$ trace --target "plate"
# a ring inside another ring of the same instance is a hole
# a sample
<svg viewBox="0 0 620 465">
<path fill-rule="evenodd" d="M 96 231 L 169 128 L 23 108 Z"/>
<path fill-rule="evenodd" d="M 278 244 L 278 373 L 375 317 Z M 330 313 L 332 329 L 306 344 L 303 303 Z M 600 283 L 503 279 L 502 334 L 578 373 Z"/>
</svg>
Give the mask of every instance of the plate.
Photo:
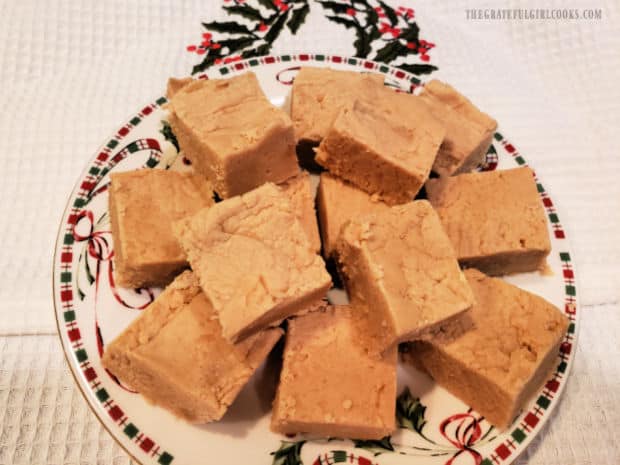
<svg viewBox="0 0 620 465">
<path fill-rule="evenodd" d="M 398 428 L 394 434 L 379 441 L 328 440 L 302 436 L 286 437 L 269 431 L 270 406 L 278 376 L 270 365 L 263 366 L 244 389 L 222 421 L 200 426 L 188 424 L 162 409 L 149 404 L 138 394 L 121 385 L 101 366 L 100 359 L 106 344 L 124 329 L 160 293 L 159 289 L 124 290 L 114 284 L 113 263 L 114 247 L 110 230 L 107 204 L 109 172 L 137 169 L 166 169 L 181 162 L 162 107 L 167 99 L 161 97 L 140 110 L 116 131 L 89 162 L 70 196 L 58 233 L 53 264 L 53 295 L 60 338 L 73 375 L 88 404 L 107 430 L 138 463 L 146 464 L 246 463 L 283 465 L 290 464 L 318 465 L 342 462 L 364 465 L 377 464 L 477 464 L 488 465 L 512 462 L 541 429 L 558 403 L 575 354 L 578 319 L 574 267 L 565 233 L 554 203 L 540 181 L 535 180 L 547 214 L 552 250 L 548 260 L 550 273 L 526 273 L 506 278 L 512 283 L 542 296 L 563 310 L 571 322 L 557 356 L 556 370 L 509 428 L 500 432 L 469 407 L 432 382 L 428 377 L 408 367 L 399 367 Z M 274 104 L 286 107 L 293 79 L 300 66 L 318 66 L 384 74 L 388 85 L 410 92 L 421 82 L 416 77 L 396 68 L 362 59 L 323 55 L 303 54 L 261 57 L 209 69 L 201 78 L 224 78 L 248 71 L 255 72 L 265 92 Z M 480 170 L 505 169 L 527 164 L 525 158 L 502 133 L 498 132 Z"/>
</svg>

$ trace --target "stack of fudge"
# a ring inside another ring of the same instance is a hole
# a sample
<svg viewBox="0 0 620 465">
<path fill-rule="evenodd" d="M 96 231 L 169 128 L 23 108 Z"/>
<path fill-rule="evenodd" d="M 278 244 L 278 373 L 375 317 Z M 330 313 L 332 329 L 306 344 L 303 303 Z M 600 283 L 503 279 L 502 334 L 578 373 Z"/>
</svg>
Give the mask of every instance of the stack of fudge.
<svg viewBox="0 0 620 465">
<path fill-rule="evenodd" d="M 110 211 L 115 250 L 114 273 L 117 284 L 127 287 L 163 286 L 165 291 L 121 334 L 106 347 L 103 366 L 148 399 L 189 421 L 199 423 L 219 420 L 280 339 L 285 336 L 279 385 L 273 403 L 272 430 L 285 434 L 310 433 L 331 437 L 378 439 L 395 430 L 396 371 L 400 346 L 401 360 L 422 369 L 498 427 L 506 427 L 550 372 L 568 320 L 551 304 L 494 276 L 541 269 L 550 250 L 546 221 L 531 171 L 527 168 L 488 172 L 470 172 L 483 160 L 497 123 L 449 85 L 433 80 L 418 95 L 402 94 L 384 86 L 382 76 L 302 67 L 293 84 L 290 115 L 269 103 L 252 72 L 224 80 L 170 80 L 168 88 L 170 124 L 194 171 L 144 170 L 111 174 Z M 325 263 L 333 260 L 348 293 L 350 305 L 332 306 L 324 299 L 333 282 Z M 309 173 L 300 169 L 295 149 L 300 147 L 314 147 L 314 161 L 322 167 L 317 196 Z"/>
</svg>

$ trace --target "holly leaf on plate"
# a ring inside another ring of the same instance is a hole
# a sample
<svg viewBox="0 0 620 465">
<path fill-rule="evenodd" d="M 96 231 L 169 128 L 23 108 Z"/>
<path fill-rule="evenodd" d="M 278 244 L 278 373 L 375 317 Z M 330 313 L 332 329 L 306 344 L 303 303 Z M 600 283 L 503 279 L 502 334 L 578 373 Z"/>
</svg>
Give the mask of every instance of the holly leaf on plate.
<svg viewBox="0 0 620 465">
<path fill-rule="evenodd" d="M 159 132 L 164 136 L 165 140 L 171 143 L 175 147 L 177 152 L 180 150 L 178 142 L 176 137 L 172 130 L 172 129 L 168 121 L 162 119 L 162 127 Z"/>
<path fill-rule="evenodd" d="M 406 56 L 410 50 L 404 45 L 397 40 L 389 41 L 385 46 L 378 50 L 373 60 L 385 63 L 389 63 L 393 61 L 399 57 Z"/>
<path fill-rule="evenodd" d="M 275 22 L 264 37 L 264 40 L 269 43 L 273 43 L 275 39 L 279 36 L 288 18 L 288 11 L 280 16 Z"/>
<path fill-rule="evenodd" d="M 415 398 L 412 396 L 408 387 L 406 387 L 404 391 L 398 396 L 396 406 L 396 416 L 399 427 L 412 430 L 423 436 L 422 430 L 426 424 L 425 415 L 426 407 L 421 403 L 419 398 Z"/>
<path fill-rule="evenodd" d="M 208 30 L 216 32 L 234 34 L 251 34 L 251 31 L 244 25 L 237 22 L 226 21 L 222 22 L 212 21 L 213 22 L 202 23 L 203 27 Z"/>
<path fill-rule="evenodd" d="M 317 1 L 324 7 L 322 8 L 328 9 L 335 13 L 346 13 L 349 8 L 351 8 L 351 6 L 345 3 L 341 3 L 334 1 Z"/>
<path fill-rule="evenodd" d="M 230 6 L 225 6 L 222 8 L 230 14 L 234 14 L 239 15 L 243 17 L 252 21 L 263 21 L 266 19 L 261 15 L 260 11 L 254 8 L 247 4 L 240 4 L 236 5 Z"/>
<path fill-rule="evenodd" d="M 299 28 L 305 21 L 305 19 L 311 9 L 307 3 L 300 8 L 293 10 L 293 12 L 290 20 L 288 21 L 287 26 L 291 32 L 291 33 L 295 34 Z"/>
<path fill-rule="evenodd" d="M 413 74 L 418 75 L 430 74 L 438 69 L 436 66 L 425 64 L 410 64 L 404 63 L 395 66 L 403 70 Z"/>
<path fill-rule="evenodd" d="M 303 465 L 303 463 L 300 456 L 302 447 L 306 441 L 298 441 L 294 442 L 282 441 L 279 449 L 270 453 L 273 457 L 272 465 Z"/>
<path fill-rule="evenodd" d="M 379 1 L 378 3 L 387 17 L 390 22 L 391 26 L 394 27 L 398 22 L 398 18 L 394 9 L 382 1 Z"/>
<path fill-rule="evenodd" d="M 391 442 L 391 436 L 387 436 L 379 440 L 353 440 L 355 448 L 360 448 L 366 450 L 370 452 L 375 456 L 388 452 L 394 452 L 394 448 Z"/>
</svg>

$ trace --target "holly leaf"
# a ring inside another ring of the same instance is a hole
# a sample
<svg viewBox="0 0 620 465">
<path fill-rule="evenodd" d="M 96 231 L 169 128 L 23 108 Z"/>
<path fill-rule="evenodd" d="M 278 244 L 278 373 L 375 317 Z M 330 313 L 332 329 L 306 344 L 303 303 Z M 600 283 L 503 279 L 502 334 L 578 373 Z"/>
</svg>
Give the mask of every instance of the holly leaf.
<svg viewBox="0 0 620 465">
<path fill-rule="evenodd" d="M 305 21 L 305 19 L 309 12 L 310 8 L 308 4 L 305 5 L 298 9 L 293 10 L 292 16 L 290 20 L 288 21 L 287 26 L 289 30 L 290 30 L 292 34 L 296 34 L 299 28 Z"/>
<path fill-rule="evenodd" d="M 272 25 L 267 33 L 264 37 L 264 40 L 269 43 L 273 43 L 275 39 L 277 39 L 281 32 L 288 18 L 288 9 L 284 14 L 280 15 L 273 25 Z"/>
<path fill-rule="evenodd" d="M 258 0 L 258 3 L 264 7 L 268 9 L 274 10 L 274 11 L 278 10 L 277 6 L 274 4 L 272 0 Z"/>
<path fill-rule="evenodd" d="M 241 4 L 237 5 L 229 6 L 225 6 L 222 8 L 230 14 L 238 15 L 250 20 L 255 21 L 263 21 L 266 19 L 261 15 L 260 11 L 254 8 L 247 4 Z"/>
<path fill-rule="evenodd" d="M 218 53 L 213 53 L 210 50 L 205 57 L 202 62 L 196 65 L 192 69 L 192 75 L 203 71 L 213 65 L 216 59 L 221 57 Z"/>
<path fill-rule="evenodd" d="M 360 448 L 366 450 L 370 452 L 375 456 L 388 452 L 394 452 L 394 448 L 391 442 L 391 436 L 387 436 L 379 440 L 353 440 L 355 448 Z"/>
<path fill-rule="evenodd" d="M 162 127 L 159 132 L 164 136 L 165 140 L 171 143 L 175 147 L 177 152 L 180 150 L 178 142 L 176 137 L 172 130 L 172 129 L 168 121 L 162 119 Z"/>
<path fill-rule="evenodd" d="M 300 456 L 302 447 L 306 441 L 288 442 L 290 441 L 281 441 L 281 444 L 278 450 L 270 453 L 273 457 L 272 465 L 303 465 Z"/>
<path fill-rule="evenodd" d="M 398 22 L 398 18 L 394 9 L 382 1 L 379 1 L 378 3 L 389 20 L 392 27 L 396 25 Z"/>
<path fill-rule="evenodd" d="M 253 44 L 258 39 L 253 37 L 240 37 L 236 38 L 221 40 L 218 43 L 223 47 L 228 48 L 228 54 L 231 54 L 241 49 L 243 49 Z"/>
<path fill-rule="evenodd" d="M 408 54 L 410 50 L 405 46 L 400 43 L 399 40 L 393 40 L 388 42 L 385 46 L 378 50 L 373 60 L 385 63 L 389 63 L 399 57 L 404 56 Z"/>
<path fill-rule="evenodd" d="M 347 29 L 352 28 L 356 28 L 357 24 L 353 21 L 349 19 L 337 16 L 333 16 L 327 15 L 326 18 L 331 21 L 340 24 L 344 25 Z"/>
<path fill-rule="evenodd" d="M 324 7 L 322 8 L 328 9 L 335 13 L 346 13 L 349 8 L 351 8 L 352 7 L 348 4 L 339 3 L 335 1 L 319 1 L 319 3 Z"/>
<path fill-rule="evenodd" d="M 267 55 L 270 51 L 271 47 L 271 43 L 266 43 L 254 48 L 243 51 L 241 55 L 243 59 Z"/>
<path fill-rule="evenodd" d="M 353 44 L 356 49 L 356 57 L 364 58 L 367 57 L 371 50 L 371 40 L 365 29 L 361 27 L 356 24 L 356 39 Z"/>
<path fill-rule="evenodd" d="M 435 66 L 426 64 L 412 64 L 402 63 L 404 64 L 397 65 L 397 67 L 412 74 L 419 75 L 429 74 L 439 69 Z"/>
<path fill-rule="evenodd" d="M 400 37 L 408 42 L 412 42 L 417 43 L 419 38 L 419 27 L 414 23 L 408 27 L 402 30 L 401 33 Z"/>
<path fill-rule="evenodd" d="M 204 28 L 210 31 L 225 33 L 234 34 L 244 34 L 251 35 L 252 33 L 246 26 L 237 22 L 223 22 L 211 21 L 213 22 L 203 23 L 202 24 Z"/>
<path fill-rule="evenodd" d="M 396 416 L 399 427 L 415 431 L 423 436 L 422 430 L 426 424 L 425 415 L 426 407 L 420 402 L 419 398 L 415 398 L 412 396 L 408 387 L 406 387 L 404 391 L 398 396 L 396 406 Z"/>
<path fill-rule="evenodd" d="M 373 9 L 369 9 L 366 13 L 367 13 L 367 25 L 371 25 L 376 28 L 376 26 L 379 21 L 378 13 Z"/>
</svg>

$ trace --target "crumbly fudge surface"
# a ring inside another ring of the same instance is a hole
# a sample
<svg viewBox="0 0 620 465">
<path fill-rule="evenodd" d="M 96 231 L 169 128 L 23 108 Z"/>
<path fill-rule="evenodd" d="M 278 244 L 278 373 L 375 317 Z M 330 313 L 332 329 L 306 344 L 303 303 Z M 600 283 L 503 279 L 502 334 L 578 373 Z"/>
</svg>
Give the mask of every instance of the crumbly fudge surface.
<svg viewBox="0 0 620 465">
<path fill-rule="evenodd" d="M 183 78 L 178 78 L 170 77 L 167 84 L 166 97 L 169 99 L 173 98 L 176 93 L 182 88 L 189 83 L 193 82 L 193 78 L 189 77 Z"/>
<path fill-rule="evenodd" d="M 477 301 L 460 322 L 465 326 L 461 329 L 454 327 L 444 335 L 430 340 L 412 343 L 405 357 L 428 372 L 440 384 L 484 415 L 493 424 L 502 428 L 508 426 L 522 407 L 542 384 L 552 369 L 557 356 L 557 351 L 568 326 L 568 320 L 557 308 L 540 297 L 520 289 L 497 278 L 491 278 L 473 269 L 464 271 Z"/>
<path fill-rule="evenodd" d="M 302 225 L 313 248 L 318 253 L 321 249 L 321 242 L 315 208 L 314 192 L 309 173 L 305 171 L 301 174 L 278 185 L 283 189 L 291 204 L 297 217 Z"/>
<path fill-rule="evenodd" d="M 114 242 L 114 259 L 116 284 L 125 287 L 139 287 L 168 284 L 187 264 L 185 255 L 173 235 L 171 225 L 175 221 L 213 204 L 213 191 L 203 178 L 190 174 L 156 169 L 144 169 L 128 172 L 112 173 L 110 177 L 109 204 L 111 226 Z"/>
<path fill-rule="evenodd" d="M 546 257 L 550 251 L 550 244 L 545 213 L 537 190 L 532 171 L 527 166 L 514 169 L 464 174 L 453 177 L 428 180 L 426 187 L 428 198 L 439 214 L 443 225 L 455 248 L 460 263 L 465 266 L 477 268 L 488 274 L 496 275 L 540 269 L 544 267 Z"/>
<path fill-rule="evenodd" d="M 375 331 L 382 347 L 390 347 L 396 343 L 427 336 L 437 330 L 439 326 L 460 316 L 473 302 L 472 292 L 458 265 L 454 251 L 431 205 L 427 201 L 421 200 L 389 208 L 387 211 L 368 215 L 349 222 L 342 228 L 336 248 L 339 267 L 345 278 L 350 299 L 355 302 L 362 302 L 368 310 L 368 323 L 371 331 Z"/>
<path fill-rule="evenodd" d="M 464 172 L 470 171 L 483 161 L 497 126 L 497 122 L 487 114 L 482 112 L 469 100 L 449 85 L 437 80 L 432 80 L 424 86 L 419 98 L 428 105 L 433 116 L 443 123 L 446 128 L 446 135 L 433 165 L 433 171 L 443 176 L 448 176 Z"/>
<path fill-rule="evenodd" d="M 330 126 L 343 106 L 350 104 L 356 98 L 361 95 L 372 97 L 378 89 L 382 88 L 384 79 L 382 75 L 376 74 L 366 74 L 350 71 L 343 71 L 326 68 L 302 67 L 296 76 L 293 85 L 291 97 L 291 116 L 294 126 L 297 140 L 309 141 L 318 144 L 326 135 Z"/>
<path fill-rule="evenodd" d="M 202 423 L 220 419 L 256 369 L 269 353 L 282 334 L 281 329 L 271 329 L 257 334 L 235 345 L 223 338 L 216 314 L 201 290 L 195 277 L 191 272 L 187 271 L 177 277 L 155 301 L 119 336 L 107 346 L 102 359 L 102 364 L 122 381 L 138 391 L 150 401 L 191 422 Z"/>
<path fill-rule="evenodd" d="M 174 93 L 169 104 L 170 113 L 169 120 L 182 150 L 191 161 L 196 171 L 212 182 L 215 190 L 223 199 L 246 192 L 267 182 L 281 182 L 299 173 L 295 151 L 295 141 L 293 125 L 286 112 L 272 105 L 263 93 L 254 73 L 246 73 L 229 79 L 205 80 L 196 80 L 183 86 Z"/>
<path fill-rule="evenodd" d="M 373 198 L 367 193 L 327 173 L 321 173 L 317 197 L 317 206 L 324 251 L 327 258 L 335 251 L 335 247 L 341 227 L 348 221 L 369 213 L 380 212 L 389 208 L 387 204 L 377 199 Z"/>
<path fill-rule="evenodd" d="M 277 324 L 283 319 L 296 313 L 323 298 L 332 283 L 322 259 L 314 250 L 286 195 L 275 185 L 269 183 L 247 193 L 218 203 L 175 225 L 175 233 L 187 255 L 192 268 L 199 277 L 202 288 L 218 313 L 224 336 L 230 340 L 235 341 L 266 327 Z"/>
<path fill-rule="evenodd" d="M 360 439 L 380 439 L 393 431 L 395 426 L 396 368 L 396 348 L 392 349 L 380 357 L 372 356 L 367 347 L 372 341 L 359 332 L 354 319 L 358 317 L 354 306 L 331 307 L 289 320 L 279 385 L 274 405 L 271 424 L 274 431 L 285 434 L 302 432 L 318 434 L 327 437 L 344 437 Z"/>
<path fill-rule="evenodd" d="M 370 194 L 376 194 L 387 203 L 391 205 L 407 202 L 413 199 L 427 179 L 445 133 L 443 125 L 433 118 L 427 107 L 415 97 L 402 93 L 397 93 L 389 89 L 382 89 L 380 100 L 372 103 L 357 99 L 351 106 L 343 108 L 336 118 L 332 126 L 316 151 L 315 161 L 335 175 L 344 179 Z"/>
</svg>

